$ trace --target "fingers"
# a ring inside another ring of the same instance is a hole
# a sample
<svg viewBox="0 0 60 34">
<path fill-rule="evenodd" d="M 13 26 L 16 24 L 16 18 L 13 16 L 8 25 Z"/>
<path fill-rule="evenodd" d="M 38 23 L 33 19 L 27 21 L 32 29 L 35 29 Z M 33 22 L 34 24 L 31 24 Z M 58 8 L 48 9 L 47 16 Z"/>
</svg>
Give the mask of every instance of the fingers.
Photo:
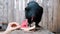
<svg viewBox="0 0 60 34">
<path fill-rule="evenodd" d="M 12 22 L 7 25 L 10 26 L 14 27 L 19 25 L 20 24 L 16 22 Z"/>
<path fill-rule="evenodd" d="M 20 28 L 20 26 L 18 26 L 11 29 L 15 30 L 19 30 Z"/>
<path fill-rule="evenodd" d="M 20 27 L 19 23 L 15 22 L 11 22 L 10 24 L 9 22 L 7 29 L 9 30 L 13 30 L 20 29 Z"/>
</svg>

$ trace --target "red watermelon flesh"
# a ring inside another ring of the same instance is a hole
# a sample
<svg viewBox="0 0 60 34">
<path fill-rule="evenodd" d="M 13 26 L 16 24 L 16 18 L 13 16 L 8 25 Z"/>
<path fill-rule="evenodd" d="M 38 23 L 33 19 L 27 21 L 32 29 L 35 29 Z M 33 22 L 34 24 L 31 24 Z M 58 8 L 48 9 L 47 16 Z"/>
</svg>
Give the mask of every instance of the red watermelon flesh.
<svg viewBox="0 0 60 34">
<path fill-rule="evenodd" d="M 23 20 L 21 26 L 21 28 L 28 28 L 28 20 L 26 19 L 27 20 Z"/>
</svg>

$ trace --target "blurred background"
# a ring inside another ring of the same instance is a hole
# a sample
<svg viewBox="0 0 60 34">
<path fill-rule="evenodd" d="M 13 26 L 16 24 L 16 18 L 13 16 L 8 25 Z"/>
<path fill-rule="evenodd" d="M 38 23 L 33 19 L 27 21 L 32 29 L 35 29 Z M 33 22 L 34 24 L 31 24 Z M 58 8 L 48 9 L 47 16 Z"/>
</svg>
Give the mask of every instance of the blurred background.
<svg viewBox="0 0 60 34">
<path fill-rule="evenodd" d="M 31 1 L 36 1 L 39 5 L 43 7 L 44 8 L 43 12 L 44 11 L 42 19 L 40 25 L 46 29 L 50 30 L 51 31 L 56 33 L 60 33 L 60 0 L 0 0 L 0 31 L 4 31 L 6 28 L 8 23 L 12 22 L 16 22 L 21 24 L 24 19 L 25 19 L 25 7 L 27 6 L 27 2 L 28 3 Z"/>
</svg>

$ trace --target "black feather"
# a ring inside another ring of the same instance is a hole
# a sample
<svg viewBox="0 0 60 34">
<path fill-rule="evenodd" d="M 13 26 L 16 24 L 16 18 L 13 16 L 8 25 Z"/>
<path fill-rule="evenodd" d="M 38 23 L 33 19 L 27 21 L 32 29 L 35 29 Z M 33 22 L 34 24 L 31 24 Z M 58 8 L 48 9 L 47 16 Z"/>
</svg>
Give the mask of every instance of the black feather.
<svg viewBox="0 0 60 34">
<path fill-rule="evenodd" d="M 30 26 L 32 23 L 33 22 L 35 22 L 35 25 L 38 26 L 38 25 L 41 20 L 43 12 L 43 8 L 40 6 L 39 5 L 37 2 L 33 1 L 32 1 L 28 3 L 26 8 L 25 9 L 25 16 L 27 20 L 28 18 L 28 22 Z M 32 18 L 33 16 L 33 20 L 31 20 Z"/>
</svg>

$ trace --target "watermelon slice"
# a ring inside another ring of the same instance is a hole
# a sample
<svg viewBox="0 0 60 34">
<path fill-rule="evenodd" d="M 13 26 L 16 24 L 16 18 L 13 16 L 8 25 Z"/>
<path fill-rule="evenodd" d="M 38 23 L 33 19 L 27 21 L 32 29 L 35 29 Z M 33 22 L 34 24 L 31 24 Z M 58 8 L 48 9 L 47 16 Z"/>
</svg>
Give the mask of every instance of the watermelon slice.
<svg viewBox="0 0 60 34">
<path fill-rule="evenodd" d="M 23 20 L 21 26 L 21 28 L 28 28 L 28 20 L 26 19 L 27 20 Z"/>
</svg>

